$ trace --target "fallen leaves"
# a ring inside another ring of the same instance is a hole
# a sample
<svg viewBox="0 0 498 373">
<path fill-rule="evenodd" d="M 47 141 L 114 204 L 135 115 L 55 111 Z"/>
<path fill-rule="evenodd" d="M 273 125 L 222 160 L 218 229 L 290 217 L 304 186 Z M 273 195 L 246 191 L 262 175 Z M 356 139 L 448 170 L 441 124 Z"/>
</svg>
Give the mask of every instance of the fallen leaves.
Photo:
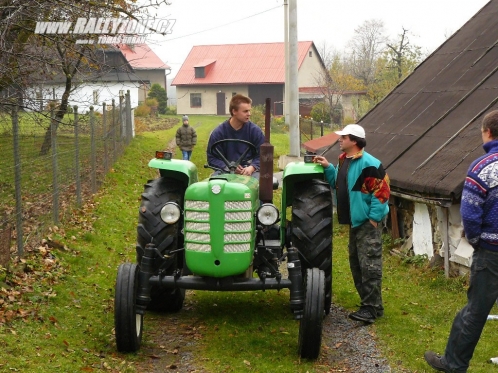
<svg viewBox="0 0 498 373">
<path fill-rule="evenodd" d="M 16 319 L 21 319 L 26 320 L 30 318 L 40 320 L 37 309 L 36 304 L 43 300 L 56 297 L 57 293 L 53 290 L 52 285 L 56 284 L 64 275 L 66 270 L 61 264 L 49 244 L 50 240 L 42 240 L 41 244 L 31 251 L 27 251 L 23 258 L 16 257 L 12 258 L 7 271 L 5 268 L 5 278 L 0 289 L 0 325 L 4 325 L 9 323 Z M 59 230 L 54 227 L 52 231 Z M 51 320 L 55 324 L 57 323 Z"/>
</svg>

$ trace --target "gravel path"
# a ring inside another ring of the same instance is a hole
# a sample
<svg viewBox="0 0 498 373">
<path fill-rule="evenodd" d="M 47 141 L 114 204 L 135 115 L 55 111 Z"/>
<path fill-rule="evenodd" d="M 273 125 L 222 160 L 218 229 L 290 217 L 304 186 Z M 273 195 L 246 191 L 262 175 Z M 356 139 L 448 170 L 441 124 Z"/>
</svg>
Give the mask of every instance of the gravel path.
<svg viewBox="0 0 498 373">
<path fill-rule="evenodd" d="M 377 348 L 372 326 L 365 326 L 364 323 L 351 320 L 347 317 L 348 312 L 342 308 L 332 304 L 331 312 L 325 319 L 322 340 L 322 348 L 320 360 L 325 362 L 331 366 L 339 366 L 344 370 L 335 370 L 336 372 L 379 373 L 390 372 L 392 371 L 387 362 L 381 355 Z"/>
<path fill-rule="evenodd" d="M 387 362 L 381 355 L 376 346 L 375 337 L 372 326 L 366 326 L 362 323 L 353 321 L 347 317 L 348 311 L 333 305 L 331 311 L 324 321 L 321 354 L 316 364 L 331 368 L 328 372 L 357 373 L 378 373 L 393 372 Z M 207 371 L 203 368 L 200 359 L 194 356 L 196 341 L 201 338 L 202 326 L 190 323 L 188 325 L 184 322 L 173 316 L 165 318 L 158 315 L 148 314 L 146 317 L 161 325 L 153 330 L 147 329 L 147 342 L 141 347 L 141 354 L 145 356 L 145 360 L 134 364 L 137 370 L 142 373 L 172 372 L 177 373 L 216 373 Z M 186 302 L 186 307 L 194 307 Z"/>
</svg>

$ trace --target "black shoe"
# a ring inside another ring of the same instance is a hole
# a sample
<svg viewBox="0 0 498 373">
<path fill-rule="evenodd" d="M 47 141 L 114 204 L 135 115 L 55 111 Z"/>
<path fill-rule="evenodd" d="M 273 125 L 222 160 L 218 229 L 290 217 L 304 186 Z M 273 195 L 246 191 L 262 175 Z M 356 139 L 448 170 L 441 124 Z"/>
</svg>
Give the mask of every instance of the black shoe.
<svg viewBox="0 0 498 373">
<path fill-rule="evenodd" d="M 452 370 L 443 363 L 442 358 L 442 357 L 434 352 L 430 351 L 426 351 L 424 355 L 424 357 L 427 363 L 434 369 L 438 371 L 440 371 L 448 373 L 452 373 Z"/>
<path fill-rule="evenodd" d="M 357 321 L 361 321 L 368 324 L 374 323 L 376 318 L 370 311 L 364 308 L 360 308 L 357 312 L 353 312 L 348 315 L 350 319 Z"/>
</svg>

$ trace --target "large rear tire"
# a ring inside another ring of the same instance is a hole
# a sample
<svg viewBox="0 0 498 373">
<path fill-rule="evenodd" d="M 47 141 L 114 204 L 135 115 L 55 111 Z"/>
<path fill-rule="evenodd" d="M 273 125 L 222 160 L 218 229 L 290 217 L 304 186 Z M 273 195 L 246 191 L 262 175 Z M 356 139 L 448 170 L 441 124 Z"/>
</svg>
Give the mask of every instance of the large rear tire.
<svg viewBox="0 0 498 373">
<path fill-rule="evenodd" d="M 182 208 L 185 190 L 180 182 L 174 179 L 162 177 L 148 182 L 145 187 L 139 212 L 139 223 L 137 229 L 137 263 L 140 265 L 147 243 L 154 243 L 163 256 L 168 253 L 166 261 L 159 267 L 159 260 L 154 267 L 154 274 L 172 275 L 178 270 L 182 271 L 184 264 L 184 253 L 180 252 L 169 254 L 168 252 L 176 250 L 183 246 L 183 237 L 181 232 L 183 224 L 183 218 L 175 224 L 167 224 L 161 219 L 160 212 L 162 207 L 168 202 L 175 202 Z M 185 289 L 168 289 L 153 285 L 151 289 L 151 301 L 147 307 L 148 310 L 167 312 L 177 312 L 182 309 L 185 296 Z"/>
<path fill-rule="evenodd" d="M 316 268 L 306 270 L 305 285 L 305 302 L 303 316 L 300 321 L 299 336 L 299 353 L 302 359 L 317 359 L 319 355 L 321 346 L 322 330 L 324 313 L 325 291 L 325 275 L 323 271 Z"/>
<path fill-rule="evenodd" d="M 304 277 L 306 269 L 311 268 L 318 268 L 324 271 L 325 275 L 325 296 L 324 309 L 327 315 L 330 311 L 332 295 L 332 226 L 333 222 L 332 215 L 332 196 L 329 184 L 325 181 L 316 179 L 306 181 L 295 184 L 292 208 L 292 220 L 291 224 L 292 234 L 292 245 L 298 249 L 300 256 Z"/>
<path fill-rule="evenodd" d="M 118 352 L 136 352 L 140 347 L 142 338 L 143 326 L 143 315 L 137 313 L 136 304 L 136 300 L 138 288 L 138 277 L 139 269 L 136 264 L 128 263 L 119 265 L 115 291 L 114 313 L 115 325 L 115 335 Z"/>
</svg>

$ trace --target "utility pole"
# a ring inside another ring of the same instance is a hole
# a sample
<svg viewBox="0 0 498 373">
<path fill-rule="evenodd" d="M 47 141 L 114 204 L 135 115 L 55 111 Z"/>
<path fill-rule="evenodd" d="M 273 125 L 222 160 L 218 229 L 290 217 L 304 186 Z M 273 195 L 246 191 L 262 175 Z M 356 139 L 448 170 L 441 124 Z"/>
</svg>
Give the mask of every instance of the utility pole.
<svg viewBox="0 0 498 373">
<path fill-rule="evenodd" d="M 297 23 L 297 0 L 289 0 L 289 63 L 288 67 L 289 73 L 289 101 L 287 106 L 289 113 L 290 157 L 300 157 L 299 126 L 299 120 L 298 81 L 298 46 Z"/>
<path fill-rule="evenodd" d="M 289 27 L 288 23 L 289 21 L 289 17 L 288 0 L 284 0 L 284 37 L 285 59 L 285 73 L 284 96 L 283 111 L 285 123 L 290 124 L 289 113 L 289 53 Z"/>
</svg>

